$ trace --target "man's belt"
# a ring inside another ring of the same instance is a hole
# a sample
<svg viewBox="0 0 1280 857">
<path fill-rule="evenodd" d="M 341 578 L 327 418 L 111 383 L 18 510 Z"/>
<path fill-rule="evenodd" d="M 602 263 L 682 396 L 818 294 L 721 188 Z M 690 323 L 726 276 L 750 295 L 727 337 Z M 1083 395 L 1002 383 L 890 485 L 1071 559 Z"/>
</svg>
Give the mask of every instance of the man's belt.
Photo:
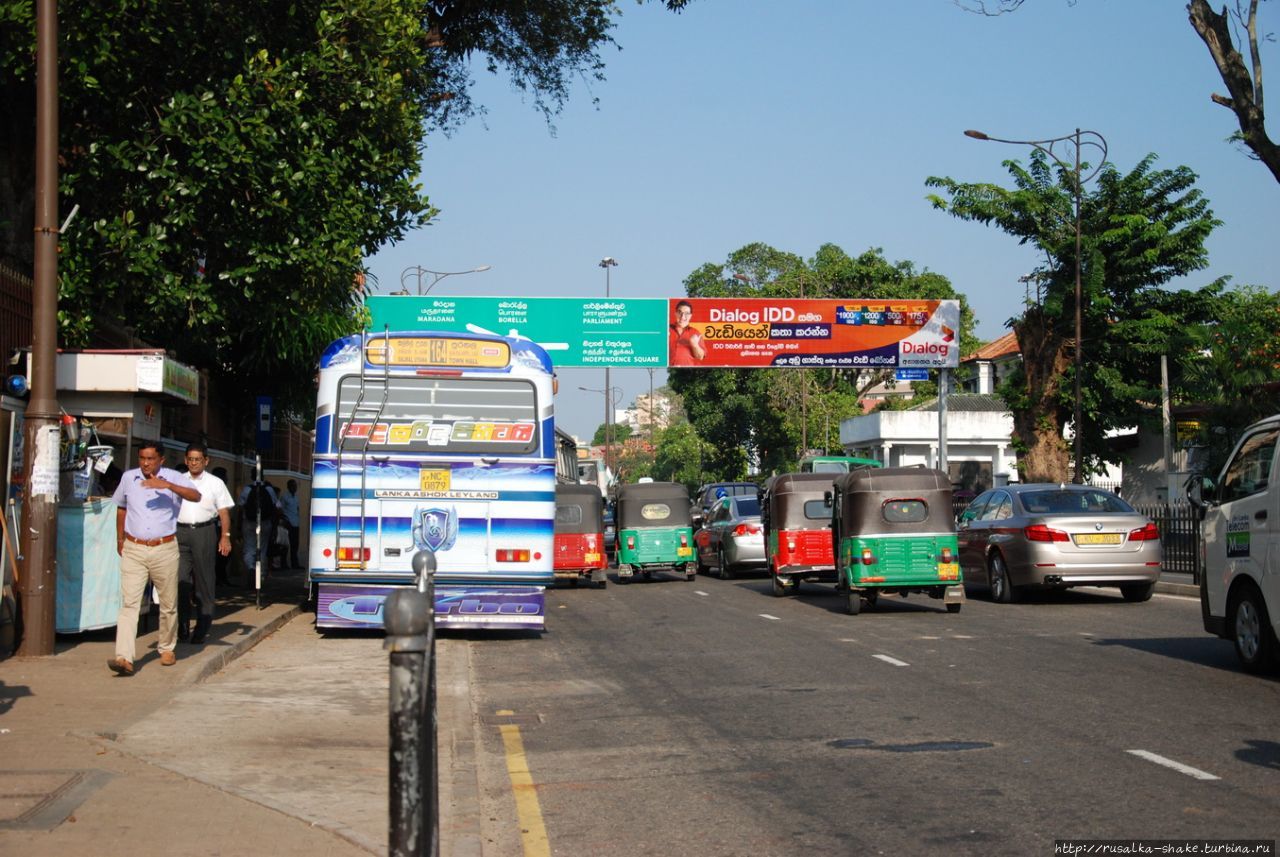
<svg viewBox="0 0 1280 857">
<path fill-rule="evenodd" d="M 178 526 L 190 529 L 194 529 L 212 525 L 218 521 L 218 518 L 214 517 L 197 523 L 187 523 L 179 522 Z"/>
<path fill-rule="evenodd" d="M 153 547 L 161 545 L 175 540 L 176 536 L 172 534 L 155 539 L 140 539 L 125 532 L 124 537 L 127 540 L 143 546 Z"/>
</svg>

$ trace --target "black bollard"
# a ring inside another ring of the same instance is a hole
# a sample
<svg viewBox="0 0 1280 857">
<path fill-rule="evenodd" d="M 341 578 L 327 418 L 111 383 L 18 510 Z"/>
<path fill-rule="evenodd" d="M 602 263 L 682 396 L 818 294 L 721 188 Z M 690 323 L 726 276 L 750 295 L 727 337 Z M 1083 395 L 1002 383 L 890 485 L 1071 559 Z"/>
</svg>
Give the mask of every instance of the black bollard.
<svg viewBox="0 0 1280 857">
<path fill-rule="evenodd" d="M 389 714 L 390 742 L 389 775 L 390 820 L 388 854 L 392 857 L 436 857 L 438 853 L 438 830 L 435 667 L 434 660 L 434 589 L 435 555 L 421 550 L 412 558 L 418 586 L 395 591 L 385 600 L 384 625 L 387 635 L 384 648 L 390 651 Z"/>
</svg>

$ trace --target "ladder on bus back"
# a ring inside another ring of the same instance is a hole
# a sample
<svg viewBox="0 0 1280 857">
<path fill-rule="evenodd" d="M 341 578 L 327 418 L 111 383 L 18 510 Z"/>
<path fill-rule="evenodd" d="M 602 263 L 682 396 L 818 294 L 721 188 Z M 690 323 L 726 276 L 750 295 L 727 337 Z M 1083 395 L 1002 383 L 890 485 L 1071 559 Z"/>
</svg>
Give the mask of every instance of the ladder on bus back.
<svg viewBox="0 0 1280 857">
<path fill-rule="evenodd" d="M 343 549 L 352 549 L 359 568 L 365 567 L 366 528 L 365 503 L 367 483 L 368 450 L 373 438 L 377 423 L 384 411 L 388 400 L 390 375 L 389 330 L 384 330 L 381 336 L 383 340 L 383 363 L 381 375 L 368 372 L 368 348 L 375 338 L 373 334 L 366 335 L 361 347 L 359 385 L 355 402 L 349 413 L 335 414 L 338 419 L 346 418 L 348 429 L 341 434 L 337 445 L 336 468 L 335 572 L 341 570 Z M 349 427 L 367 423 L 368 431 L 354 437 Z M 344 484 L 349 484 L 358 477 L 359 488 L 353 497 L 350 486 L 344 493 Z"/>
</svg>

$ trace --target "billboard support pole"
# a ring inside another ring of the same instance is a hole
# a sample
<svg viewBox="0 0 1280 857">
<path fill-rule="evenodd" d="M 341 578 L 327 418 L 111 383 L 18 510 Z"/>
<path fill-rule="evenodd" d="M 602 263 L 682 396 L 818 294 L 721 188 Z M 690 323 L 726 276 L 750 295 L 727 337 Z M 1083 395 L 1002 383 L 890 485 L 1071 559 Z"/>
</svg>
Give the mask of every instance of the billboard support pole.
<svg viewBox="0 0 1280 857">
<path fill-rule="evenodd" d="M 937 464 L 940 470 L 949 477 L 947 447 L 947 402 L 950 370 L 945 367 L 939 369 L 938 420 L 938 430 L 939 436 Z"/>
</svg>

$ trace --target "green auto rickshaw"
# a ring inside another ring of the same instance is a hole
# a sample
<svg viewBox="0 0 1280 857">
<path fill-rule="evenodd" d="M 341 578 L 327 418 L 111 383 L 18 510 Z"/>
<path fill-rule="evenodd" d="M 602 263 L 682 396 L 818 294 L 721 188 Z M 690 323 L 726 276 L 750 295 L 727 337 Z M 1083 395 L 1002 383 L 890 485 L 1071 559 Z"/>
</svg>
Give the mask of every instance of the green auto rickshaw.
<svg viewBox="0 0 1280 857">
<path fill-rule="evenodd" d="M 616 549 L 619 583 L 628 583 L 637 572 L 649 580 L 656 569 L 684 573 L 686 580 L 694 580 L 696 573 L 690 499 L 683 484 L 668 482 L 645 482 L 623 485 L 617 489 L 615 512 L 617 532 Z"/>
<path fill-rule="evenodd" d="M 832 492 L 832 535 L 836 573 L 836 593 L 845 597 L 849 614 L 858 615 L 864 598 L 872 608 L 881 594 L 923 593 L 944 601 L 947 612 L 959 613 L 964 599 L 950 481 L 942 471 L 919 467 L 857 468 L 835 480 Z"/>
</svg>

